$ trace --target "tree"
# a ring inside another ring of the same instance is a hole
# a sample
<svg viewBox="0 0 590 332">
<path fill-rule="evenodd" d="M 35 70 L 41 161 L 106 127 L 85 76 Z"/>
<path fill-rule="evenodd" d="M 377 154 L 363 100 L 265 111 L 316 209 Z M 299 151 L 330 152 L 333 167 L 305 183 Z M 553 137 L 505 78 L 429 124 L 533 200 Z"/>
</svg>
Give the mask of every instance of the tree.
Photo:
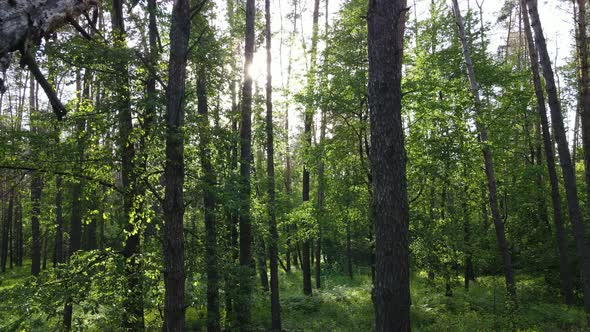
<svg viewBox="0 0 590 332">
<path fill-rule="evenodd" d="M 217 251 L 217 229 L 215 212 L 216 204 L 215 190 L 216 182 L 216 175 L 211 163 L 210 138 L 211 134 L 209 126 L 207 88 L 207 82 L 205 64 L 201 62 L 197 69 L 197 85 L 198 107 L 200 134 L 200 156 L 202 168 L 204 173 L 203 193 L 206 239 L 205 237 L 206 249 L 207 289 L 207 330 L 211 332 L 221 331 L 220 323 L 219 302 L 219 297 Z"/>
<path fill-rule="evenodd" d="M 369 2 L 368 14 L 369 94 L 371 137 L 371 171 L 373 182 L 373 206 L 375 221 L 375 280 L 372 294 L 375 311 L 375 331 L 410 331 L 409 248 L 409 213 L 406 177 L 406 158 L 401 111 L 401 92 L 403 41 L 405 26 L 406 0 L 391 1 L 374 0 Z"/>
<path fill-rule="evenodd" d="M 479 139 L 482 145 L 489 195 L 489 203 L 496 232 L 496 236 L 500 253 L 502 257 L 507 292 L 511 297 L 512 301 L 516 301 L 516 287 L 512 263 L 512 258 L 509 249 L 502 220 L 498 206 L 497 193 L 497 186 L 492 153 L 491 149 L 488 144 L 488 133 L 486 127 L 482 124 L 480 119 L 476 118 L 476 123 L 479 133 Z M 479 93 L 479 87 L 475 76 L 469 48 L 466 37 L 464 25 L 463 21 L 457 0 L 453 0 L 453 10 L 457 20 L 457 24 L 459 31 L 459 37 L 461 41 L 470 87 L 475 103 L 476 116 L 481 113 L 482 104 Z"/>
<path fill-rule="evenodd" d="M 271 27 L 270 0 L 265 0 L 265 17 L 266 23 L 265 27 L 266 47 L 267 54 L 266 65 L 267 76 L 266 87 L 266 132 L 267 140 L 266 144 L 267 154 L 268 199 L 269 226 L 270 234 L 269 252 L 270 276 L 271 308 L 271 329 L 277 331 L 282 331 L 281 323 L 279 293 L 278 264 L 278 234 L 276 220 L 276 212 L 275 177 L 274 154 L 273 111 L 272 90 L 273 88 L 271 67 L 272 69 Z"/>
<path fill-rule="evenodd" d="M 183 331 L 185 322 L 185 288 L 183 219 L 184 213 L 184 198 L 183 194 L 184 178 L 184 101 L 188 42 L 190 34 L 190 22 L 191 12 L 188 0 L 176 0 L 173 6 L 170 33 L 170 54 L 168 66 L 168 79 L 166 105 L 166 156 L 164 176 L 165 190 L 165 195 L 163 203 L 164 219 L 164 266 L 166 272 L 164 276 L 165 290 L 164 327 L 165 331 Z"/>
<path fill-rule="evenodd" d="M 312 142 L 312 130 L 315 105 L 314 99 L 312 96 L 314 92 L 316 79 L 316 71 L 317 49 L 319 34 L 318 30 L 319 14 L 319 0 L 314 0 L 313 22 L 310 58 L 310 69 L 308 75 L 308 79 L 307 86 L 308 96 L 312 101 L 306 105 L 304 117 L 304 150 L 310 151 Z M 303 241 L 302 250 L 302 266 L 303 276 L 303 292 L 306 296 L 312 294 L 310 253 L 311 249 L 311 239 L 307 238 Z M 309 201 L 310 197 L 310 175 L 308 162 L 304 162 L 303 169 L 302 192 L 303 203 Z"/>
<path fill-rule="evenodd" d="M 250 308 L 250 304 L 252 293 L 252 277 L 253 273 L 252 264 L 251 239 L 252 241 L 251 224 L 251 214 L 250 210 L 251 202 L 251 188 L 250 177 L 252 158 L 252 77 L 251 69 L 254 51 L 254 42 L 255 17 L 256 11 L 255 0 L 247 0 L 246 5 L 245 44 L 244 79 L 242 89 L 240 133 L 240 205 L 239 228 L 239 261 L 240 269 L 239 282 L 240 292 L 236 306 L 238 317 L 238 325 L 240 330 L 244 331 L 249 329 L 251 317 Z"/>
<path fill-rule="evenodd" d="M 537 4 L 537 0 L 526 0 L 526 3 L 534 35 L 535 44 L 538 52 L 545 82 L 545 90 L 547 94 L 553 129 L 557 146 L 565 189 L 569 215 L 573 236 L 576 242 L 577 251 L 580 264 L 580 275 L 584 297 L 584 303 L 588 320 L 590 321 L 590 248 L 586 239 L 586 231 L 579 205 L 574 165 L 573 165 L 567 141 L 562 113 L 555 83 L 553 71 L 538 13 Z"/>
<path fill-rule="evenodd" d="M 528 15 L 525 9 L 523 15 L 524 30 L 528 46 L 533 81 L 537 103 L 537 108 L 540 118 L 543 142 L 551 190 L 551 197 L 553 209 L 553 220 L 555 227 L 556 237 L 559 255 L 559 267 L 561 283 L 561 291 L 565 303 L 569 305 L 573 304 L 572 280 L 567 249 L 567 243 L 565 235 L 561 205 L 560 191 L 555 163 L 554 148 L 550 132 L 542 84 L 540 76 L 538 53 L 535 47 Z M 526 8 L 526 1 L 521 0 L 521 4 L 522 8 Z"/>
</svg>

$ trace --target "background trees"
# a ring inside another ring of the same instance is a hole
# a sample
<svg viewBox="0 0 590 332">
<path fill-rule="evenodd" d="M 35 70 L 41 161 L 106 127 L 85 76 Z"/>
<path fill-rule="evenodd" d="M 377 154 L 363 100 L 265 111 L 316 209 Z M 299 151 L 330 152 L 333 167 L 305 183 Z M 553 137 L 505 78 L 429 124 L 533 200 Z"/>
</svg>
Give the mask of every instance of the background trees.
<svg viewBox="0 0 590 332">
<path fill-rule="evenodd" d="M 6 90 L 0 97 L 0 296 L 0 330 L 26 329 L 167 330 L 299 329 L 316 330 L 424 329 L 475 330 L 586 328 L 582 305 L 586 279 L 570 271 L 585 271 L 584 258 L 587 190 L 584 178 L 584 146 L 579 143 L 583 120 L 571 115 L 583 109 L 584 44 L 579 40 L 585 23 L 578 19 L 578 53 L 563 67 L 555 65 L 548 52 L 540 55 L 543 78 L 535 68 L 542 35 L 529 36 L 524 8 L 534 2 L 506 1 L 498 14 L 481 13 L 489 7 L 457 0 L 464 29 L 459 29 L 449 2 L 441 1 L 265 1 L 139 1 L 84 2 L 75 21 L 58 20 L 61 26 L 43 39 L 32 39 L 21 56 L 19 46 L 0 49 L 3 56 L 11 51 L 14 64 L 1 74 Z M 495 204 L 490 205 L 489 167 L 493 153 Z M 496 227 L 503 230 L 502 254 L 510 253 L 509 265 L 499 253 Z M 543 116 L 545 92 L 553 107 L 551 122 Z M 60 121 L 55 115 L 56 99 L 68 113 Z M 476 80 L 466 75 L 465 48 Z M 547 19 L 542 13 L 531 21 L 533 30 Z M 510 293 L 521 306 L 503 305 Z M 508 276 L 507 293 L 501 285 L 504 273 Z M 589 12 L 577 4 L 576 17 Z M 0 18 L 9 9 L 0 4 Z M 553 88 L 547 70 L 554 71 Z M 25 67 L 16 66 L 20 56 Z"/>
</svg>

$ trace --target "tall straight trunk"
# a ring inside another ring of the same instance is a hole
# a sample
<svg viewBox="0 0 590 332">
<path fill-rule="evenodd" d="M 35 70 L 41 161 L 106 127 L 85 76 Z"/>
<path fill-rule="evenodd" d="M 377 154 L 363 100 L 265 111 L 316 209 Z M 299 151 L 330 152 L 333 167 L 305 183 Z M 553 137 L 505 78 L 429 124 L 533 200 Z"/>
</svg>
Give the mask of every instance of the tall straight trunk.
<svg viewBox="0 0 590 332">
<path fill-rule="evenodd" d="M 468 199 L 466 196 L 463 200 L 462 205 L 464 240 L 465 251 L 464 254 L 464 285 L 465 289 L 469 290 L 469 284 L 471 280 L 475 280 L 475 275 L 473 263 L 473 253 L 471 241 L 471 227 L 469 215 L 468 204 Z M 466 185 L 463 192 L 468 193 L 468 189 Z"/>
<path fill-rule="evenodd" d="M 582 138 L 584 157 L 585 175 L 587 204 L 590 209 L 590 86 L 588 52 L 588 42 L 586 17 L 586 0 L 577 0 L 578 5 L 577 24 L 577 36 L 578 56 L 580 68 L 579 72 L 580 84 L 580 98 L 582 109 L 581 108 L 582 132 Z"/>
<path fill-rule="evenodd" d="M 6 272 L 6 268 L 9 249 L 9 244 L 10 240 L 9 233 L 10 225 L 12 221 L 14 200 L 14 193 L 12 189 L 7 193 L 8 197 L 8 204 L 5 208 L 3 215 L 2 226 L 2 237 L 1 260 L 1 272 Z M 10 182 L 8 185 L 11 186 Z M 38 271 L 37 274 L 32 275 L 38 275 Z"/>
<path fill-rule="evenodd" d="M 314 0 L 313 22 L 310 61 L 310 69 L 308 74 L 307 91 L 309 97 L 314 93 L 316 77 L 316 62 L 317 54 L 319 11 L 319 0 Z M 302 246 L 302 253 L 303 291 L 305 295 L 312 295 L 310 254 L 311 246 L 311 239 L 305 239 Z M 310 149 L 312 142 L 312 130 L 315 105 L 315 101 L 306 106 L 304 117 L 304 149 Z M 304 161 L 303 172 L 303 186 L 302 198 L 304 203 L 309 201 L 310 185 L 310 178 L 309 165 Z"/>
<path fill-rule="evenodd" d="M 406 158 L 401 110 L 401 92 L 403 41 L 405 26 L 406 0 L 371 0 L 369 4 L 367 16 L 368 25 L 369 95 L 371 139 L 371 167 L 375 237 L 375 278 L 372 295 L 375 313 L 375 330 L 379 332 L 386 331 L 410 331 L 409 208 L 407 193 Z"/>
<path fill-rule="evenodd" d="M 561 208 L 561 199 L 557 173 L 555 163 L 554 149 L 550 132 L 545 103 L 545 98 L 540 75 L 538 53 L 535 47 L 528 15 L 525 9 L 522 14 L 524 25 L 524 30 L 528 46 L 530 60 L 534 86 L 537 100 L 537 110 L 539 114 L 541 125 L 542 137 L 551 189 L 551 197 L 553 209 L 553 221 L 555 226 L 556 238 L 559 256 L 559 265 L 561 284 L 561 292 L 565 303 L 569 305 L 573 304 L 572 277 L 567 250 L 567 242 L 564 229 L 563 214 Z M 521 0 L 521 6 L 526 9 L 526 0 Z"/>
<path fill-rule="evenodd" d="M 163 204 L 164 220 L 164 261 L 165 303 L 164 330 L 168 332 L 173 331 L 183 331 L 185 322 L 185 284 L 183 221 L 185 201 L 183 196 L 184 176 L 184 135 L 183 131 L 184 115 L 184 102 L 187 56 L 190 31 L 190 6 L 188 0 L 176 0 L 173 4 L 170 34 L 170 55 L 168 69 L 168 85 L 166 111 L 166 158 L 164 175 L 165 195 Z"/>
<path fill-rule="evenodd" d="M 22 207 L 20 197 L 17 196 L 14 217 L 15 221 L 16 233 L 16 265 L 22 267 L 23 263 L 24 250 L 23 235 Z"/>
<path fill-rule="evenodd" d="M 39 217 L 40 219 L 40 203 L 43 183 L 42 182 L 41 174 L 37 172 L 33 172 L 31 175 L 31 182 L 30 186 L 31 196 L 31 228 L 32 232 L 31 257 L 32 262 L 31 271 L 32 275 L 36 276 L 39 275 L 41 267 L 41 247 L 42 243 Z M 29 108 L 31 120 L 31 131 L 34 135 L 39 134 L 39 130 L 37 121 L 35 118 L 38 111 L 35 107 L 36 103 L 35 82 L 32 74 L 30 80 L 29 103 Z M 34 152 L 39 148 L 36 141 L 38 138 L 34 138 L 31 148 Z"/>
<path fill-rule="evenodd" d="M 293 3 L 294 7 L 293 24 L 293 29 L 290 35 L 290 46 L 288 59 L 286 92 L 285 117 L 285 169 L 284 173 L 285 191 L 287 197 L 291 197 L 292 191 L 292 169 L 291 160 L 289 126 L 290 91 L 289 88 L 291 80 L 292 66 L 292 58 L 293 41 L 295 38 L 297 31 L 297 6 L 298 0 L 294 0 Z M 295 266 L 298 266 L 297 262 L 296 255 L 292 255 L 294 250 L 291 239 L 292 227 L 288 225 L 285 230 L 287 234 L 286 245 L 286 263 L 287 273 L 291 273 L 291 267 L 292 261 Z"/>
<path fill-rule="evenodd" d="M 64 227 L 63 223 L 62 200 L 62 179 L 61 175 L 56 175 L 55 180 L 56 193 L 55 195 L 56 217 L 55 245 L 54 246 L 54 266 L 64 262 L 63 237 L 63 233 Z"/>
<path fill-rule="evenodd" d="M 476 126 L 479 132 L 479 136 L 482 147 L 489 194 L 489 203 L 496 234 L 500 254 L 502 258 L 506 287 L 508 293 L 514 303 L 516 300 L 516 287 L 512 263 L 512 259 L 505 233 L 504 225 L 499 211 L 497 197 L 496 181 L 494 167 L 492 152 L 488 144 L 488 134 L 486 126 L 482 124 L 480 120 L 476 120 Z M 476 79 L 465 31 L 463 20 L 457 0 L 453 0 L 453 9 L 456 19 L 463 51 L 464 59 L 466 64 L 468 77 L 475 104 L 476 116 L 478 119 L 482 111 L 482 104 L 480 99 L 478 83 Z"/>
<path fill-rule="evenodd" d="M 265 28 L 267 57 L 266 62 L 267 79 L 266 84 L 266 140 L 267 162 L 268 198 L 269 228 L 270 236 L 268 248 L 269 255 L 270 275 L 271 326 L 272 331 L 281 331 L 282 329 L 280 310 L 279 283 L 278 274 L 278 234 L 276 216 L 275 174 L 274 163 L 274 138 L 273 107 L 272 90 L 273 86 L 272 75 L 272 39 L 270 5 L 270 0 L 265 0 Z"/>
<path fill-rule="evenodd" d="M 71 188 L 71 210 L 70 217 L 69 248 L 66 255 L 68 259 L 77 251 L 81 249 L 82 231 L 82 213 L 85 208 L 82 203 L 82 196 L 84 180 L 80 179 L 76 179 Z M 77 137 L 76 146 L 77 162 L 75 172 L 76 175 L 81 175 L 84 161 L 84 152 L 85 144 L 82 136 L 86 129 L 86 124 L 83 117 L 79 117 L 76 121 L 76 133 Z M 63 323 L 65 332 L 71 330 L 73 310 L 71 297 L 67 296 L 63 314 Z M 82 79 L 79 71 L 76 75 L 76 90 L 81 93 L 82 87 Z M 80 111 L 80 102 L 83 96 L 82 94 L 78 94 L 78 102 L 77 107 Z"/>
<path fill-rule="evenodd" d="M 197 89 L 199 124 L 199 135 L 200 139 L 199 150 L 204 179 L 203 188 L 203 193 L 205 224 L 205 252 L 207 283 L 207 331 L 212 332 L 221 331 L 220 322 L 219 299 L 219 280 L 217 256 L 217 235 L 216 216 L 215 212 L 216 206 L 216 175 L 211 162 L 211 152 L 210 148 L 211 140 L 211 133 L 209 124 L 207 90 L 207 83 L 205 71 L 205 67 L 203 64 L 197 67 Z"/>
<path fill-rule="evenodd" d="M 146 172 L 148 165 L 148 146 L 150 145 L 152 132 L 157 115 L 158 93 L 156 85 L 157 79 L 157 75 L 154 71 L 149 71 L 146 83 L 146 103 L 145 112 L 142 117 L 142 134 L 140 137 L 140 159 L 141 167 L 136 169 L 139 172 Z M 148 22 L 149 61 L 153 67 L 158 62 L 159 52 L 157 41 L 158 37 L 157 18 L 156 16 L 157 6 L 156 0 L 148 0 L 147 4 L 148 18 Z M 153 237 L 156 233 L 155 223 L 151 222 L 147 223 L 144 217 L 141 222 L 146 224 L 144 231 L 144 240 Z M 136 192 L 139 197 L 146 196 L 147 186 L 141 180 L 136 183 L 137 188 Z M 142 202 L 139 208 L 149 208 L 146 202 Z M 158 209 L 156 204 L 153 208 Z"/>
<path fill-rule="evenodd" d="M 133 207 L 136 195 L 135 170 L 134 164 L 135 152 L 132 136 L 133 127 L 131 110 L 130 85 L 128 71 L 128 60 L 125 56 L 115 60 L 115 66 L 117 73 L 115 77 L 115 106 L 118 112 L 119 138 L 118 136 L 119 151 L 121 158 L 121 171 L 123 198 L 123 213 L 125 220 L 124 226 L 126 235 L 123 251 L 123 255 L 125 259 L 125 270 L 127 290 L 123 304 L 124 310 L 123 325 L 125 329 L 137 331 L 144 329 L 143 307 L 143 299 L 141 283 L 141 271 L 137 257 L 140 252 L 140 232 L 136 230 L 136 221 L 134 217 Z M 126 48 L 126 34 L 122 0 L 112 0 L 112 29 L 115 36 L 114 44 L 115 48 Z"/>
<path fill-rule="evenodd" d="M 576 244 L 579 261 L 581 282 L 584 296 L 584 302 L 588 320 L 590 321 L 590 248 L 587 241 L 585 227 L 579 205 L 574 165 L 572 163 L 566 135 L 560 103 L 558 96 L 550 60 L 541 24 L 539 18 L 536 0 L 526 0 L 529 12 L 531 22 L 531 26 L 534 32 L 534 38 L 545 80 L 545 86 L 551 115 L 553 131 L 557 145 L 562 173 L 572 231 Z"/>
<path fill-rule="evenodd" d="M 246 7 L 245 44 L 244 79 L 242 90 L 241 115 L 240 138 L 240 178 L 241 182 L 240 191 L 239 241 L 239 262 L 240 266 L 239 285 L 239 293 L 236 303 L 237 320 L 239 330 L 244 331 L 250 329 L 252 288 L 253 265 L 251 247 L 252 236 L 251 231 L 251 220 L 250 203 L 251 188 L 250 177 L 252 158 L 252 125 L 251 121 L 252 109 L 252 74 L 250 70 L 253 58 L 255 39 L 255 17 L 256 11 L 255 0 L 247 0 Z"/>
</svg>

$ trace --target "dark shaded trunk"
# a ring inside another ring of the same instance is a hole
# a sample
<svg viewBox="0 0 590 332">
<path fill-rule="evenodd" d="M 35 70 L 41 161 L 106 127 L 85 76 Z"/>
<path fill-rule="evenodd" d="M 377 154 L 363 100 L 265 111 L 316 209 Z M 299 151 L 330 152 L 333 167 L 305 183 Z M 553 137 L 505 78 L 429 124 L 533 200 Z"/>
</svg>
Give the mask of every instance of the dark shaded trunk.
<svg viewBox="0 0 590 332">
<path fill-rule="evenodd" d="M 117 73 L 115 77 L 115 106 L 118 113 L 118 121 L 119 133 L 118 142 L 121 159 L 121 173 L 123 197 L 123 213 L 125 222 L 124 226 L 126 237 L 122 254 L 125 259 L 125 270 L 127 289 L 123 303 L 124 309 L 123 326 L 128 330 L 138 331 L 144 329 L 143 306 L 143 298 L 141 286 L 141 272 L 137 256 L 140 252 L 140 232 L 136 229 L 138 222 L 134 216 L 134 202 L 136 194 L 136 177 L 134 164 L 135 152 L 134 143 L 131 136 L 133 129 L 130 95 L 130 85 L 128 71 L 128 59 L 124 56 L 115 60 L 114 66 Z M 126 48 L 126 34 L 122 0 L 112 0 L 112 28 L 114 35 L 114 47 L 119 48 Z"/>
<path fill-rule="evenodd" d="M 84 181 L 77 178 L 71 187 L 71 204 L 69 240 L 69 248 L 66 255 L 68 259 L 77 251 L 81 249 L 82 231 L 82 213 L 85 208 L 82 203 L 82 196 Z M 76 121 L 76 133 L 77 137 L 75 153 L 76 151 L 77 162 L 75 171 L 75 175 L 81 176 L 83 167 L 84 157 L 84 150 L 85 144 L 82 136 L 86 128 L 86 124 L 83 117 L 79 117 Z M 70 331 L 71 327 L 73 310 L 71 297 L 66 297 L 66 301 L 64 309 L 64 319 L 63 323 L 65 331 Z M 79 71 L 76 76 L 76 90 L 80 93 L 83 88 Z M 80 102 L 83 96 L 79 93 L 78 98 L 79 101 L 77 107 L 80 111 Z M 68 287 L 67 282 L 65 287 Z"/>
<path fill-rule="evenodd" d="M 16 266 L 23 266 L 24 247 L 23 238 L 23 230 L 22 211 L 22 207 L 21 202 L 19 197 L 17 195 L 15 211 L 14 215 L 16 231 Z"/>
<path fill-rule="evenodd" d="M 241 182 L 240 191 L 239 241 L 239 262 L 240 266 L 239 285 L 239 295 L 236 302 L 237 321 L 239 330 L 244 331 L 250 329 L 252 292 L 253 284 L 252 277 L 254 273 L 251 246 L 252 237 L 251 230 L 251 216 L 250 205 L 251 185 L 250 178 L 252 158 L 252 125 L 251 121 L 252 109 L 252 74 L 249 69 L 252 63 L 255 43 L 255 19 L 256 11 L 255 0 L 247 0 L 246 7 L 245 44 L 244 79 L 242 90 L 240 137 L 240 178 Z"/>
<path fill-rule="evenodd" d="M 56 195 L 55 193 L 56 216 L 55 244 L 54 245 L 54 266 L 60 263 L 64 262 L 63 236 L 64 227 L 63 223 L 62 200 L 62 178 L 60 175 L 56 175 L 55 179 Z"/>
<path fill-rule="evenodd" d="M 271 29 L 270 4 L 270 0 L 265 0 L 265 28 L 267 57 L 266 62 L 267 79 L 266 84 L 266 139 L 267 161 L 268 199 L 269 227 L 270 236 L 268 249 L 270 269 L 270 289 L 271 311 L 271 329 L 274 331 L 281 331 L 282 329 L 280 310 L 279 283 L 278 274 L 278 233 L 276 219 L 275 203 L 276 199 L 275 194 L 274 144 L 273 106 L 272 91 L 273 84 L 272 79 L 272 68 L 271 39 L 272 33 Z M 290 262 L 287 263 L 290 269 Z"/>
<path fill-rule="evenodd" d="M 265 254 L 266 248 L 265 243 L 261 236 L 259 237 L 256 248 L 257 264 L 259 275 L 261 286 L 264 292 L 269 292 L 269 281 L 267 273 L 266 258 L 266 252 Z"/>
<path fill-rule="evenodd" d="M 582 139 L 584 155 L 585 176 L 586 188 L 586 196 L 588 208 L 590 208 L 590 87 L 588 53 L 588 41 L 586 21 L 587 17 L 586 12 L 586 0 L 577 0 L 578 5 L 577 22 L 577 36 L 578 56 L 580 68 L 579 72 L 580 86 L 580 98 L 582 109 L 581 108 Z"/>
<path fill-rule="evenodd" d="M 482 145 L 485 169 L 488 185 L 490 212 L 491 210 L 492 218 L 494 224 L 499 251 L 502 258 L 506 287 L 508 293 L 512 301 L 516 304 L 516 287 L 512 263 L 512 259 L 505 233 L 504 224 L 501 217 L 498 206 L 496 182 L 492 152 L 488 143 L 488 134 L 486 126 L 478 119 L 476 119 L 476 126 L 479 132 L 479 138 Z M 457 0 L 453 0 L 453 9 L 456 19 L 463 51 L 464 59 L 467 69 L 467 74 L 469 81 L 471 91 L 474 99 L 476 114 L 477 118 L 481 112 L 481 103 L 478 84 L 471 59 L 470 51 L 465 32 L 463 20 L 460 11 Z"/>
<path fill-rule="evenodd" d="M 308 97 L 312 97 L 315 88 L 317 48 L 318 38 L 319 4 L 319 0 L 314 0 L 313 25 L 312 31 L 310 69 L 308 75 L 307 91 Z M 302 245 L 302 261 L 301 266 L 303 274 L 303 293 L 306 295 L 312 295 L 311 270 L 311 239 L 305 239 Z M 306 106 L 304 117 L 304 149 L 310 149 L 312 144 L 312 131 L 314 112 L 314 102 Z M 304 203 L 309 201 L 310 189 L 310 175 L 308 162 L 304 161 L 302 187 L 303 187 L 302 198 Z"/>
<path fill-rule="evenodd" d="M 557 145 L 562 173 L 572 231 L 576 244 L 579 261 L 580 273 L 587 319 L 590 318 L 590 248 L 585 237 L 586 232 L 579 205 L 574 165 L 572 163 L 566 135 L 560 103 L 558 96 L 550 60 L 538 13 L 536 0 L 526 0 L 530 16 L 531 26 L 534 32 L 534 40 L 539 57 L 545 81 L 545 85 L 552 122 L 553 131 Z M 558 198 L 553 192 L 552 199 Z M 546 153 L 551 150 L 546 148 Z"/>
<path fill-rule="evenodd" d="M 31 273 L 35 276 L 39 275 L 41 266 L 41 251 L 42 243 L 40 225 L 40 204 L 42 189 L 42 184 L 43 186 L 41 175 L 33 172 L 31 180 L 31 219 L 32 237 L 31 258 L 32 262 Z"/>
<path fill-rule="evenodd" d="M 190 31 L 190 6 L 188 0 L 177 0 L 173 4 L 170 34 L 170 55 L 168 67 L 168 84 L 166 114 L 166 157 L 164 177 L 165 189 L 165 195 L 163 204 L 164 218 L 164 264 L 165 300 L 164 331 L 183 331 L 185 322 L 185 286 L 183 221 L 185 203 L 183 194 L 184 176 L 184 135 L 183 131 L 184 115 L 184 102 L 187 56 Z"/>
<path fill-rule="evenodd" d="M 5 205 L 5 210 L 3 214 L 2 227 L 2 237 L 1 260 L 0 264 L 1 266 L 1 272 L 6 272 L 6 268 L 9 249 L 10 236 L 9 235 L 10 229 L 10 225 L 12 221 L 13 213 L 14 197 L 14 193 L 12 189 L 7 193 L 8 199 L 8 203 L 6 207 Z M 39 271 L 37 271 L 37 274 L 32 275 L 38 275 Z M 12 184 L 8 183 L 8 187 Z"/>
<path fill-rule="evenodd" d="M 406 159 L 401 111 L 401 85 L 403 41 L 405 26 L 406 0 L 371 0 L 367 15 L 368 27 L 369 91 L 371 141 L 371 167 L 375 237 L 375 279 L 372 294 L 375 313 L 375 330 L 379 332 L 384 331 L 410 331 L 409 248 L 409 210 L 407 194 Z"/>
<path fill-rule="evenodd" d="M 207 332 L 221 331 L 220 323 L 219 300 L 219 282 L 217 252 L 217 235 L 216 216 L 215 212 L 216 208 L 216 177 L 215 172 L 211 163 L 211 133 L 209 124 L 207 92 L 207 83 L 205 71 L 205 67 L 202 63 L 197 69 L 197 90 L 199 123 L 199 134 L 200 140 L 199 149 L 201 165 L 203 170 L 203 203 L 205 222 L 205 257 L 207 280 Z"/>
</svg>

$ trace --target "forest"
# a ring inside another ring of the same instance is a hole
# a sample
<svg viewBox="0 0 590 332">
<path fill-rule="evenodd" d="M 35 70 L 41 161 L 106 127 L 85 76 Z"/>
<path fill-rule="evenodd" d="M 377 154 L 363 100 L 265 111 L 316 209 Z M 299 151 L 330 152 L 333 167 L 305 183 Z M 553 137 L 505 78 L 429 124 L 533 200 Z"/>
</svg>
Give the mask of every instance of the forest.
<svg viewBox="0 0 590 332">
<path fill-rule="evenodd" d="M 590 331 L 590 113 L 589 0 L 0 0 L 0 331 L 522 331 Z"/>
</svg>

